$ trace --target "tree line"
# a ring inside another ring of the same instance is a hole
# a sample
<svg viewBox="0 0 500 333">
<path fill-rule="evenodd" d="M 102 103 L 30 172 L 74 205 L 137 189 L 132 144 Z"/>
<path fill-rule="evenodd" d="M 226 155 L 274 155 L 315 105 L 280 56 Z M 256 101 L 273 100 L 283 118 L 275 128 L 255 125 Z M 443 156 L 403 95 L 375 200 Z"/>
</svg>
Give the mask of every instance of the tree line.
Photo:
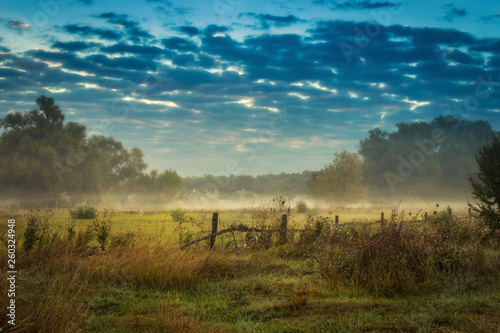
<svg viewBox="0 0 500 333">
<path fill-rule="evenodd" d="M 470 192 L 469 176 L 477 173 L 478 165 L 475 159 L 478 150 L 498 135 L 487 121 L 480 120 L 472 121 L 456 115 L 441 115 L 428 122 L 396 123 L 396 131 L 390 133 L 377 128 L 369 131 L 369 137 L 360 141 L 359 155 L 363 158 L 363 182 L 372 196 L 411 197 L 419 197 L 423 199 L 464 197 L 466 192 Z"/>
<path fill-rule="evenodd" d="M 119 201 L 124 206 L 133 202 L 138 205 L 158 207 L 181 198 L 190 199 L 198 195 L 222 199 L 246 199 L 266 195 L 288 194 L 321 198 L 333 203 L 362 199 L 418 197 L 424 199 L 464 198 L 464 191 L 471 191 L 469 176 L 477 174 L 478 164 L 475 159 L 478 149 L 498 135 L 488 122 L 480 120 L 474 121 L 451 115 L 437 117 L 429 122 L 397 123 L 395 132 L 389 132 L 376 128 L 368 131 L 368 137 L 360 140 L 358 153 L 343 151 L 334 153 L 332 162 L 317 171 L 310 171 L 253 176 L 245 175 L 186 177 L 182 179 L 175 170 L 168 169 L 163 171 L 153 170 L 147 173 L 147 165 L 144 161 L 144 153 L 137 147 L 126 149 L 121 142 L 110 136 L 98 135 L 87 137 L 86 127 L 76 122 L 66 122 L 64 114 L 52 98 L 41 96 L 36 99 L 36 108 L 28 111 L 11 113 L 0 119 L 0 126 L 3 130 L 0 139 L 0 199 L 4 202 L 10 199 L 20 202 L 22 206 L 68 206 L 83 202 L 90 204 Z"/>
<path fill-rule="evenodd" d="M 368 131 L 368 137 L 360 140 L 358 154 L 345 151 L 336 152 L 332 162 L 317 171 L 306 171 L 299 173 L 251 176 L 245 175 L 189 177 L 183 179 L 184 186 L 190 191 L 199 191 L 203 193 L 219 193 L 219 197 L 234 197 L 235 192 L 241 196 L 243 189 L 259 195 L 272 194 L 282 194 L 303 195 L 326 200 L 333 203 L 342 203 L 367 198 L 375 201 L 379 198 L 401 199 L 406 198 L 419 198 L 424 200 L 445 199 L 464 199 L 466 194 L 472 190 L 468 177 L 478 172 L 478 164 L 475 158 L 478 150 L 498 135 L 488 122 L 481 120 L 471 121 L 455 115 L 441 115 L 428 122 L 397 123 L 395 132 L 389 132 L 376 128 Z"/>
<path fill-rule="evenodd" d="M 22 207 L 41 206 L 58 207 L 83 202 L 96 205 L 103 200 L 118 200 L 124 205 L 134 196 L 134 201 L 157 204 L 171 200 L 180 194 L 182 185 L 181 180 L 176 171 L 170 170 L 146 172 L 147 165 L 144 161 L 144 153 L 137 147 L 127 150 L 121 142 L 110 136 L 94 135 L 88 139 L 85 126 L 76 122 L 66 122 L 64 114 L 52 98 L 41 96 L 36 99 L 37 108 L 24 112 L 11 113 L 0 119 L 0 126 L 3 130 L 0 139 L 0 194 L 4 202 L 10 199 L 17 200 Z"/>
</svg>

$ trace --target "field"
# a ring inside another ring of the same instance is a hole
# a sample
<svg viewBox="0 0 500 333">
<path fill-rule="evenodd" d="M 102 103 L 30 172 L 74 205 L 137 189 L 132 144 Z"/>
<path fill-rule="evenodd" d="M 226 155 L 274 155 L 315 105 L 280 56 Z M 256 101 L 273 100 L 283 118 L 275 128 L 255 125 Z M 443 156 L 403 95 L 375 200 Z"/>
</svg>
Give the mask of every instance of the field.
<svg viewBox="0 0 500 333">
<path fill-rule="evenodd" d="M 256 207 L 219 212 L 219 230 L 242 225 L 264 229 L 261 233 L 230 232 L 218 237 L 214 249 L 210 250 L 207 240 L 182 250 L 175 249 L 180 245 L 210 233 L 212 210 L 174 210 L 162 212 L 121 211 L 106 215 L 100 210 L 97 219 L 72 219 L 67 210 L 31 212 L 20 210 L 4 210 L 0 212 L 3 220 L 15 218 L 17 242 L 16 327 L 5 322 L 7 282 L 4 278 L 0 283 L 2 316 L 0 330 L 6 332 L 335 332 L 500 332 L 500 237 L 466 216 L 466 212 L 453 207 L 454 217 L 447 215 L 445 207 L 401 208 L 391 213 L 391 209 L 371 208 L 315 209 L 311 218 L 305 213 L 297 213 L 289 203 L 270 202 Z M 291 208 L 288 227 L 305 231 L 288 232 L 285 240 L 279 238 L 279 217 Z M 112 227 L 103 246 L 89 226 L 95 225 Z M 25 231 L 30 222 L 37 237 L 32 238 L 33 246 L 27 251 Z M 7 271 L 7 247 L 0 244 L 1 270 Z M 387 220 L 383 225 L 364 223 L 379 220 L 383 210 Z M 420 221 L 425 210 L 431 215 L 426 221 Z M 334 215 L 339 215 L 341 225 L 334 226 Z M 8 231 L 4 222 L 0 234 Z"/>
</svg>

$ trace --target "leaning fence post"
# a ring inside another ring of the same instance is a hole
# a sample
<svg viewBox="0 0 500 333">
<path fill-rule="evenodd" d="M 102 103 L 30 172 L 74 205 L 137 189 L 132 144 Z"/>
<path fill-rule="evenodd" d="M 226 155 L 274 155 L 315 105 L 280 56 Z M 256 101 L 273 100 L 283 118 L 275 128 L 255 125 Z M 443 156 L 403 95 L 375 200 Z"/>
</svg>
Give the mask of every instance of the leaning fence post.
<svg viewBox="0 0 500 333">
<path fill-rule="evenodd" d="M 282 244 L 286 243 L 287 241 L 287 214 L 282 214 L 282 216 L 280 228 L 280 239 L 279 243 Z"/>
<path fill-rule="evenodd" d="M 215 233 L 217 233 L 218 225 L 218 213 L 216 212 L 214 212 L 212 218 L 212 234 L 213 234 L 210 239 L 210 249 L 212 249 L 213 248 L 215 243 L 216 237 Z"/>
</svg>

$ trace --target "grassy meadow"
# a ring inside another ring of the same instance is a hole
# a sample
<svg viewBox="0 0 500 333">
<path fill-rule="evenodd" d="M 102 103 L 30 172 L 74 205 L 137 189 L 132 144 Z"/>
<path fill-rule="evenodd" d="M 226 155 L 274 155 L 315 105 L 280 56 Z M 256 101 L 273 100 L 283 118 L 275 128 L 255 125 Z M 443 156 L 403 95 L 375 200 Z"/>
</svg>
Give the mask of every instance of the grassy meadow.
<svg viewBox="0 0 500 333">
<path fill-rule="evenodd" d="M 101 209 L 95 219 L 72 219 L 68 210 L 30 212 L 23 210 L 1 210 L 0 214 L 3 220 L 15 218 L 17 243 L 16 327 L 0 320 L 0 331 L 7 332 L 494 332 L 500 331 L 500 235 L 491 232 L 475 220 L 469 221 L 464 211 L 453 210 L 457 216 L 449 217 L 443 207 L 428 207 L 429 219 L 420 222 L 424 210 L 367 208 L 317 209 L 299 214 L 287 198 L 249 208 L 219 212 L 219 230 L 241 225 L 258 228 L 263 232 L 230 232 L 218 237 L 215 247 L 211 251 L 207 240 L 181 250 L 177 246 L 210 233 L 212 210 L 121 211 L 105 214 Z M 303 232 L 288 232 L 285 240 L 278 233 L 281 214 L 289 212 L 289 228 L 303 229 Z M 0 243 L 1 269 L 7 271 L 7 247 Z M 379 219 L 382 210 L 388 220 L 383 224 L 367 224 Z M 340 215 L 340 223 L 361 222 L 336 226 L 333 221 L 335 215 Z M 8 288 L 6 279 L 1 280 L 2 297 Z M 0 306 L 6 310 L 7 298 L 1 297 Z M 99 229 L 106 238 L 106 242 L 99 242 Z M 4 222 L 0 231 L 6 244 Z"/>
</svg>

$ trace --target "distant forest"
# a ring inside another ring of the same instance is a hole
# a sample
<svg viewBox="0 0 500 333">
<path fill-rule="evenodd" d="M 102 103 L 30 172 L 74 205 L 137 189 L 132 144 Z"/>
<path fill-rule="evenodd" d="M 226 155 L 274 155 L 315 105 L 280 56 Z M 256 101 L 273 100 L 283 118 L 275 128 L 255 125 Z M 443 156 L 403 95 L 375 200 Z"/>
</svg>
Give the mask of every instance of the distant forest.
<svg viewBox="0 0 500 333">
<path fill-rule="evenodd" d="M 474 176 L 477 171 L 477 164 L 475 158 L 477 150 L 499 133 L 494 131 L 489 123 L 481 120 L 470 121 L 457 116 L 437 116 L 430 122 L 397 123 L 395 132 L 387 132 L 376 128 L 369 131 L 367 138 L 361 140 L 358 153 L 362 161 L 362 177 L 361 184 L 368 189 L 368 199 L 389 198 L 453 199 L 465 197 L 465 191 L 470 191 L 468 175 Z M 216 177 L 212 175 L 183 178 L 183 185 L 187 193 L 199 190 L 203 193 L 219 191 L 221 197 L 236 197 L 245 195 L 241 191 L 248 191 L 260 195 L 285 193 L 316 198 L 322 197 L 319 189 L 318 178 L 320 171 L 305 171 L 301 173 L 288 173 L 261 175 L 254 177 L 246 175 L 236 175 Z"/>
<path fill-rule="evenodd" d="M 361 140 L 358 153 L 331 152 L 332 163 L 314 171 L 253 176 L 244 175 L 188 177 L 181 178 L 174 169 L 148 171 L 143 152 L 137 147 L 127 150 L 120 141 L 108 136 L 98 135 L 87 138 L 85 125 L 74 122 L 65 122 L 65 117 L 53 98 L 41 96 L 36 100 L 37 108 L 29 111 L 12 113 L 0 119 L 0 125 L 3 129 L 0 139 L 0 199 L 4 203 L 26 207 L 49 206 L 72 206 L 82 203 L 101 205 L 120 202 L 123 208 L 132 204 L 158 207 L 168 203 L 205 197 L 217 199 L 244 199 L 275 195 L 293 195 L 333 201 L 392 198 L 400 199 L 409 197 L 420 198 L 424 200 L 462 198 L 469 189 L 469 175 L 474 176 L 477 171 L 476 151 L 500 132 L 494 131 L 489 123 L 481 120 L 472 121 L 453 115 L 440 116 L 428 122 L 397 123 L 395 132 L 387 132 L 377 128 L 370 130 L 367 137 Z"/>
</svg>

